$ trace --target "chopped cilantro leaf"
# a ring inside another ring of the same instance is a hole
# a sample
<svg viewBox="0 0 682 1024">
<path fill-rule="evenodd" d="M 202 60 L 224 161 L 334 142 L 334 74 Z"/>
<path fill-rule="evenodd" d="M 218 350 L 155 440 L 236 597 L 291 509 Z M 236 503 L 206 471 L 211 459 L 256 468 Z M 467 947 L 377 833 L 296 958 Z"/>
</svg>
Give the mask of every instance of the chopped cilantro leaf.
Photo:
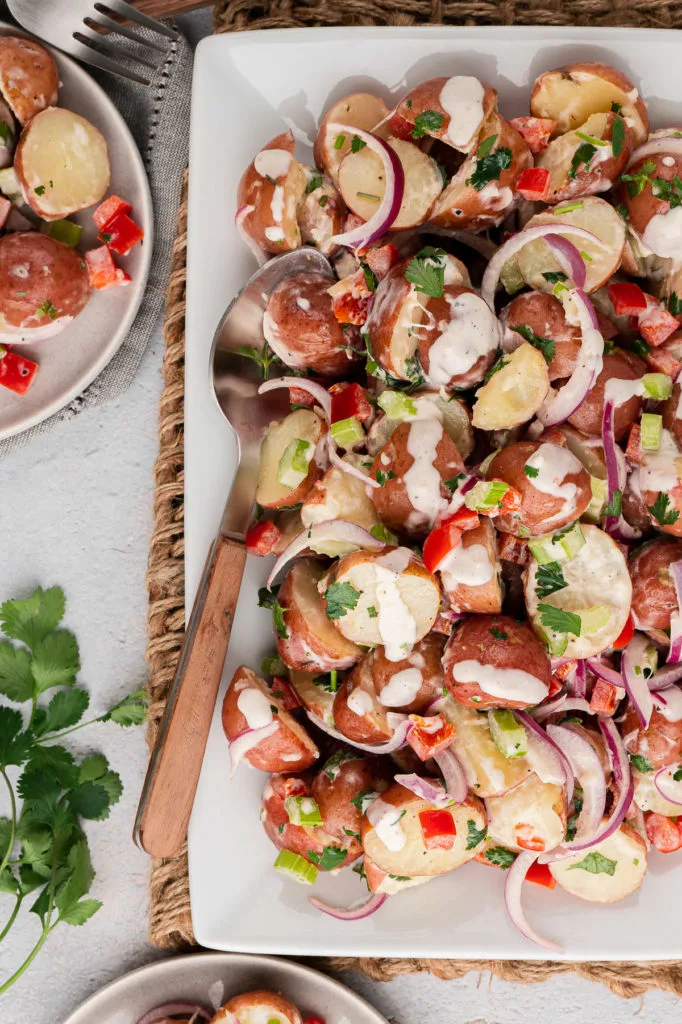
<svg viewBox="0 0 682 1024">
<path fill-rule="evenodd" d="M 466 185 L 472 185 L 476 191 L 481 191 L 489 182 L 500 179 L 501 171 L 510 167 L 512 160 L 512 154 L 510 149 L 503 147 L 483 157 L 479 157 L 471 177 L 466 180 Z"/>
<path fill-rule="evenodd" d="M 516 853 L 502 846 L 494 846 L 485 851 L 484 856 L 490 863 L 506 870 L 510 868 L 517 856 Z"/>
<path fill-rule="evenodd" d="M 439 298 L 443 295 L 444 287 L 444 278 L 447 255 L 443 249 L 426 246 L 408 263 L 405 273 L 406 280 L 414 285 L 417 291 L 435 298 Z"/>
<path fill-rule="evenodd" d="M 325 846 L 321 855 L 314 851 L 307 850 L 308 858 L 322 870 L 327 871 L 333 870 L 340 866 L 346 858 L 347 853 L 344 849 L 334 846 Z"/>
<path fill-rule="evenodd" d="M 367 610 L 369 618 L 376 618 L 378 614 L 376 607 L 372 606 L 369 606 Z"/>
<path fill-rule="evenodd" d="M 682 315 L 682 298 L 678 297 L 677 293 L 673 291 L 669 296 L 667 302 L 667 309 L 673 316 Z"/>
<path fill-rule="evenodd" d="M 548 364 L 554 359 L 556 351 L 556 345 L 554 340 L 536 335 L 530 327 L 526 325 L 516 325 L 511 329 L 540 351 Z"/>
<path fill-rule="evenodd" d="M 595 874 L 603 873 L 612 876 L 614 875 L 617 865 L 617 861 L 608 858 L 596 851 L 591 851 L 583 860 L 569 867 L 568 870 L 580 869 Z"/>
<path fill-rule="evenodd" d="M 490 634 L 496 639 L 503 640 L 508 640 L 508 635 L 505 631 L 501 630 L 496 627 L 491 627 L 489 630 Z"/>
<path fill-rule="evenodd" d="M 54 306 L 50 300 L 45 300 L 36 310 L 35 315 L 39 317 L 47 315 L 52 321 L 58 316 L 58 309 Z"/>
<path fill-rule="evenodd" d="M 536 478 L 539 474 L 539 468 L 528 465 L 524 465 L 524 472 L 527 477 L 531 479 Z"/>
<path fill-rule="evenodd" d="M 449 479 L 445 481 L 445 486 L 452 492 L 456 491 L 459 486 L 461 481 L 465 479 L 466 474 L 461 473 L 456 476 Z"/>
<path fill-rule="evenodd" d="M 35 194 L 39 196 L 43 196 L 46 190 L 46 189 L 45 185 L 40 185 L 34 189 Z"/>
<path fill-rule="evenodd" d="M 650 177 L 657 167 L 653 161 L 645 161 L 640 170 L 632 174 L 621 174 L 621 181 L 626 182 L 628 191 L 630 196 L 634 197 L 640 194 L 650 183 Z"/>
<path fill-rule="evenodd" d="M 602 514 L 602 517 L 617 517 L 621 515 L 622 509 L 622 493 L 619 489 L 614 492 L 610 502 L 606 506 Z"/>
<path fill-rule="evenodd" d="M 307 183 L 305 191 L 305 194 L 308 195 L 313 192 L 318 188 L 322 187 L 323 181 L 322 175 L 317 173 L 313 173 Z"/>
<path fill-rule="evenodd" d="M 376 480 L 382 488 L 388 481 L 396 478 L 396 474 L 390 470 L 387 472 L 377 469 L 376 474 Z"/>
<path fill-rule="evenodd" d="M 326 614 L 329 619 L 337 619 L 346 615 L 348 610 L 354 609 L 357 605 L 361 593 L 346 581 L 341 583 L 334 583 L 328 587 L 324 594 L 324 599 L 326 603 Z"/>
<path fill-rule="evenodd" d="M 486 839 L 486 828 L 477 829 L 475 821 L 472 819 L 467 819 L 467 833 L 468 835 L 466 849 L 471 850 L 473 849 Z"/>
<path fill-rule="evenodd" d="M 543 272 L 542 277 L 550 283 L 553 284 L 561 283 L 567 281 L 567 276 L 565 273 L 558 271 L 560 272 Z"/>
<path fill-rule="evenodd" d="M 614 157 L 618 157 L 622 151 L 625 139 L 625 123 L 619 111 L 618 111 L 613 123 L 612 130 L 611 144 Z"/>
<path fill-rule="evenodd" d="M 273 587 L 271 590 L 265 587 L 258 590 L 258 603 L 259 607 L 270 609 L 273 615 L 273 624 L 278 637 L 284 640 L 290 636 L 284 620 L 284 612 L 288 610 L 284 608 L 279 604 L 276 595 L 280 587 Z"/>
<path fill-rule="evenodd" d="M 628 753 L 628 757 L 631 763 L 636 770 L 643 774 L 650 773 L 653 769 L 653 764 L 643 754 L 638 754 Z"/>
<path fill-rule="evenodd" d="M 438 132 L 442 126 L 444 121 L 444 116 L 438 112 L 433 110 L 427 110 L 416 116 L 413 128 L 409 134 L 415 139 L 419 139 L 430 133 Z"/>
<path fill-rule="evenodd" d="M 535 581 L 536 597 L 543 599 L 567 586 L 560 562 L 550 562 L 546 564 L 538 566 Z"/>
<path fill-rule="evenodd" d="M 585 171 L 589 171 L 591 161 L 597 151 L 597 147 L 588 142 L 583 142 L 576 149 L 573 156 L 569 173 L 569 178 L 574 179 L 581 165 L 584 165 Z"/>
<path fill-rule="evenodd" d="M 484 377 L 484 383 L 487 383 L 493 375 L 503 369 L 503 368 L 511 361 L 500 352 L 496 360 L 486 373 Z"/>
<path fill-rule="evenodd" d="M 652 506 L 649 506 L 649 510 L 658 523 L 663 526 L 675 524 L 679 517 L 679 512 L 675 509 L 668 511 L 670 500 L 669 495 L 663 492 L 659 492 Z"/>
<path fill-rule="evenodd" d="M 364 814 L 368 806 L 373 802 L 377 795 L 375 791 L 371 788 L 365 788 L 358 793 L 350 802 L 360 813 Z"/>
<path fill-rule="evenodd" d="M 477 157 L 481 159 L 489 155 L 498 138 L 497 134 L 485 138 L 479 147 L 477 153 Z"/>
<path fill-rule="evenodd" d="M 366 142 L 361 139 L 356 135 L 354 135 L 351 142 L 351 149 L 352 153 L 356 153 L 366 146 Z"/>
<path fill-rule="evenodd" d="M 360 266 L 363 272 L 365 283 L 370 292 L 374 292 L 378 286 L 378 279 L 376 275 L 369 265 L 365 261 L 360 261 Z"/>
<path fill-rule="evenodd" d="M 548 604 L 539 604 L 538 607 L 542 624 L 550 631 L 563 634 L 569 633 L 577 637 L 581 636 L 581 619 L 577 614 L 565 611 Z"/>
</svg>

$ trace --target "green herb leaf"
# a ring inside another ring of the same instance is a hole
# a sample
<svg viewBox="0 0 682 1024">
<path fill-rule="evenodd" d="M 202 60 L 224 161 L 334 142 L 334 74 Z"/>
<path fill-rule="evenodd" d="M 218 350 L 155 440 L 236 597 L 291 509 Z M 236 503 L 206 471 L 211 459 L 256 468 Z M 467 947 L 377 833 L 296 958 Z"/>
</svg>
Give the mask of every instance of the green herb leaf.
<svg viewBox="0 0 682 1024">
<path fill-rule="evenodd" d="M 335 583 L 328 587 L 323 596 L 326 603 L 326 614 L 329 619 L 337 619 L 346 615 L 348 610 L 354 609 L 357 605 L 361 593 L 346 581 L 341 583 Z"/>
<path fill-rule="evenodd" d="M 630 196 L 634 197 L 638 195 L 651 183 L 650 178 L 651 174 L 656 170 L 656 164 L 649 160 L 644 163 L 638 172 L 631 174 L 622 174 L 620 180 L 626 182 L 628 191 Z"/>
<path fill-rule="evenodd" d="M 512 154 L 510 149 L 503 147 L 479 159 L 471 176 L 465 183 L 472 186 L 476 191 L 480 191 L 489 183 L 500 178 L 501 172 L 511 166 Z"/>
<path fill-rule="evenodd" d="M 465 479 L 466 474 L 461 473 L 445 481 L 445 485 L 450 491 L 454 493 L 459 487 L 461 481 Z"/>
<path fill-rule="evenodd" d="M 673 776 L 673 780 L 677 782 L 682 781 L 682 766 L 681 766 L 674 772 Z"/>
<path fill-rule="evenodd" d="M 71 793 L 70 802 L 72 810 L 78 815 L 87 819 L 100 820 L 107 817 L 109 812 L 109 798 L 106 789 L 97 782 L 93 781 L 86 781 L 75 788 Z"/>
<path fill-rule="evenodd" d="M 336 670 L 330 673 L 318 675 L 313 677 L 313 683 L 324 688 L 326 692 L 333 693 L 337 692 L 338 688 L 338 676 Z"/>
<path fill-rule="evenodd" d="M 385 472 L 377 468 L 375 475 L 377 481 L 382 488 L 388 481 L 396 478 L 396 474 L 390 470 Z"/>
<path fill-rule="evenodd" d="M 622 151 L 625 139 L 625 123 L 618 111 L 613 123 L 611 143 L 614 157 L 618 157 Z"/>
<path fill-rule="evenodd" d="M 563 575 L 561 564 L 558 562 L 552 562 L 538 566 L 535 578 L 535 588 L 537 597 L 543 599 L 556 592 L 566 587 L 567 583 Z"/>
<path fill-rule="evenodd" d="M 315 191 L 323 185 L 323 179 L 321 174 L 317 173 L 312 173 L 306 185 L 305 194 L 308 195 Z"/>
<path fill-rule="evenodd" d="M 670 313 L 675 316 L 682 315 L 682 298 L 678 297 L 677 293 L 674 290 L 669 296 L 667 302 L 667 308 Z"/>
<path fill-rule="evenodd" d="M 351 144 L 351 149 L 352 153 L 356 153 L 366 146 L 366 142 L 361 139 L 356 135 L 354 135 Z"/>
<path fill-rule="evenodd" d="M 55 320 L 59 313 L 58 309 L 54 306 L 50 300 L 46 300 L 35 310 L 35 315 L 40 317 L 48 315 L 51 320 Z"/>
<path fill-rule="evenodd" d="M 674 509 L 669 511 L 668 508 L 670 501 L 669 495 L 663 492 L 659 492 L 655 500 L 653 505 L 649 507 L 649 511 L 659 524 L 663 526 L 675 524 L 679 517 L 679 512 Z"/>
<path fill-rule="evenodd" d="M 542 275 L 545 280 L 552 284 L 562 283 L 567 280 L 567 276 L 565 273 L 558 271 L 560 272 L 543 272 Z"/>
<path fill-rule="evenodd" d="M 539 469 L 535 467 L 528 465 L 524 465 L 524 472 L 527 477 L 531 479 L 536 478 L 539 474 Z"/>
<path fill-rule="evenodd" d="M 410 133 L 413 139 L 419 139 L 430 133 L 434 133 L 439 131 L 444 121 L 444 116 L 438 112 L 433 110 L 427 110 L 418 115 L 415 119 L 414 126 Z"/>
<path fill-rule="evenodd" d="M 506 631 L 501 630 L 496 627 L 491 627 L 489 630 L 490 633 L 495 639 L 506 640 L 508 639 L 508 635 Z"/>
<path fill-rule="evenodd" d="M 40 736 L 73 726 L 80 721 L 89 704 L 89 696 L 86 690 L 76 688 L 69 690 L 64 690 L 55 694 L 45 709 L 39 709 L 41 714 L 36 713 L 34 718 L 33 729 L 35 735 Z"/>
<path fill-rule="evenodd" d="M 447 255 L 443 249 L 427 246 L 422 249 L 408 264 L 405 273 L 406 280 L 414 285 L 417 292 L 436 298 L 443 296 L 445 267 L 447 263 Z"/>
<path fill-rule="evenodd" d="M 646 756 L 639 754 L 628 753 L 628 757 L 631 763 L 636 770 L 643 774 L 649 773 L 653 771 L 653 765 Z"/>
<path fill-rule="evenodd" d="M 43 185 L 38 185 L 34 190 L 35 194 L 39 196 L 45 195 L 44 194 L 47 188 Z"/>
<path fill-rule="evenodd" d="M 20 766 L 27 759 L 32 743 L 30 733 L 22 731 L 23 727 L 23 717 L 19 711 L 8 707 L 0 706 L 0 767 L 4 768 L 10 765 Z"/>
<path fill-rule="evenodd" d="M 554 340 L 536 335 L 530 327 L 526 325 L 518 325 L 511 328 L 518 334 L 542 353 L 547 363 L 549 363 L 554 359 L 556 352 L 556 345 Z"/>
<path fill-rule="evenodd" d="M 475 821 L 472 819 L 467 819 L 467 836 L 468 834 L 466 849 L 468 850 L 472 850 L 485 840 L 487 832 L 486 828 L 477 829 Z"/>
<path fill-rule="evenodd" d="M 80 668 L 78 644 L 74 635 L 67 630 L 58 630 L 47 636 L 34 646 L 34 655 L 31 667 L 38 694 L 57 686 L 72 686 Z"/>
<path fill-rule="evenodd" d="M 286 674 L 286 667 L 278 655 L 271 655 L 263 659 L 261 669 L 263 674 L 273 676 Z"/>
<path fill-rule="evenodd" d="M 682 205 L 682 180 L 676 175 L 674 175 L 672 181 L 660 177 L 652 178 L 652 192 L 655 198 L 670 204 L 671 210 Z"/>
<path fill-rule="evenodd" d="M 363 815 L 366 811 L 367 807 L 373 802 L 377 795 L 375 791 L 371 788 L 364 788 L 349 802 Z"/>
<path fill-rule="evenodd" d="M 614 876 L 617 865 L 617 861 L 605 857 L 597 851 L 591 851 L 582 861 L 570 866 L 569 870 L 581 869 L 594 874 L 604 873 L 610 876 Z"/>
<path fill-rule="evenodd" d="M 510 868 L 517 856 L 516 853 L 502 846 L 495 846 L 486 850 L 484 854 L 485 858 L 492 864 L 506 870 Z"/>
<path fill-rule="evenodd" d="M 126 696 L 101 717 L 100 721 L 111 721 L 123 727 L 142 724 L 146 719 L 148 700 L 146 690 L 140 689 Z"/>
<path fill-rule="evenodd" d="M 325 846 L 321 855 L 314 851 L 307 850 L 308 858 L 317 865 L 321 870 L 330 871 L 335 869 L 340 866 L 346 858 L 347 851 L 339 847 L 333 846 Z"/>
<path fill-rule="evenodd" d="M 447 184 L 448 178 L 447 172 L 443 164 L 442 164 L 434 158 L 430 157 L 441 175 L 443 188 L 445 188 Z"/>
<path fill-rule="evenodd" d="M 6 121 L 0 120 L 0 140 L 2 141 L 3 145 L 8 146 L 13 136 L 13 133 L 10 125 Z"/>
<path fill-rule="evenodd" d="M 538 608 L 543 626 L 554 632 L 563 634 L 569 633 L 577 637 L 581 635 L 581 621 L 580 616 L 570 612 L 565 611 L 548 604 L 539 604 Z"/>
<path fill-rule="evenodd" d="M 357 760 L 362 758 L 362 753 L 340 749 L 328 758 L 323 767 L 322 770 L 332 782 L 337 778 L 342 764 L 350 760 Z"/>
<path fill-rule="evenodd" d="M 360 268 L 362 269 L 366 286 L 370 292 L 376 291 L 379 282 L 377 276 L 366 262 L 360 260 Z"/>
<path fill-rule="evenodd" d="M 379 615 L 378 614 L 376 607 L 373 606 L 369 606 L 367 610 L 369 618 L 375 618 Z"/>
<path fill-rule="evenodd" d="M 623 221 L 627 222 L 629 214 L 627 206 L 623 204 L 619 204 L 614 207 L 616 211 L 623 220 Z"/>
<path fill-rule="evenodd" d="M 10 600 L 0 606 L 0 626 L 7 637 L 22 642 L 32 649 L 57 627 L 63 616 L 65 599 L 61 588 L 54 587 L 44 591 L 39 587 L 24 601 Z"/>
<path fill-rule="evenodd" d="M 270 367 L 273 363 L 279 364 L 280 360 L 272 351 L 267 341 L 265 341 L 261 350 L 255 346 L 245 345 L 236 346 L 235 352 L 244 357 L 253 360 L 260 366 L 262 375 L 264 379 L 268 379 Z"/>
<path fill-rule="evenodd" d="M 277 635 L 281 639 L 288 639 L 289 633 L 284 620 L 284 613 L 287 609 L 283 608 L 278 602 L 276 597 L 279 587 L 274 587 L 270 590 L 267 588 L 260 588 L 258 592 L 258 603 L 259 607 L 270 609 L 273 615 L 273 622 Z"/>
<path fill-rule="evenodd" d="M 477 152 L 477 158 L 482 159 L 489 155 L 498 138 L 498 134 L 496 134 L 486 138 L 480 145 Z"/>
<path fill-rule="evenodd" d="M 617 517 L 621 515 L 622 509 L 622 492 L 619 490 L 615 490 L 613 494 L 610 502 L 608 502 L 603 511 L 602 518 L 609 516 L 610 517 Z"/>
<path fill-rule="evenodd" d="M 571 162 L 571 166 L 569 172 L 569 178 L 574 179 L 581 165 L 584 165 L 585 171 L 589 171 L 591 161 L 597 151 L 597 147 L 588 142 L 582 142 L 575 151 Z"/>
<path fill-rule="evenodd" d="M 494 375 L 505 367 L 510 361 L 499 349 L 500 352 L 495 361 L 485 374 L 484 377 L 484 383 L 487 383 Z"/>
<path fill-rule="evenodd" d="M 59 921 L 74 926 L 81 926 L 87 922 L 103 905 L 102 901 L 95 899 L 87 899 L 72 905 L 60 915 Z"/>
<path fill-rule="evenodd" d="M 31 671 L 31 657 L 25 648 L 15 648 L 8 642 L 1 642 L 0 647 L 0 693 L 12 701 L 22 703 L 31 699 L 33 694 L 34 683 Z"/>
</svg>

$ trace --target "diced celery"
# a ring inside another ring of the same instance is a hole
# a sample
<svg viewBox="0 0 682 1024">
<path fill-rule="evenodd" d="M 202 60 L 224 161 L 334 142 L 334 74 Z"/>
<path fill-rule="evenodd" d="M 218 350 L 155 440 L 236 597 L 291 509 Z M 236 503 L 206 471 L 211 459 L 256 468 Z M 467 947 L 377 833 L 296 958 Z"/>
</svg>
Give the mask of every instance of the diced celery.
<svg viewBox="0 0 682 1024">
<path fill-rule="evenodd" d="M 477 510 L 487 510 L 498 507 L 509 489 L 509 485 L 503 481 L 479 481 L 465 496 L 465 504 L 467 508 Z"/>
<path fill-rule="evenodd" d="M 539 620 L 534 620 L 534 628 L 544 641 L 550 653 L 557 657 L 563 655 L 568 645 L 568 633 L 555 633 L 547 630 L 543 627 Z"/>
<path fill-rule="evenodd" d="M 643 413 L 641 419 L 641 447 L 646 450 L 655 451 L 659 449 L 662 436 L 662 416 L 658 414 Z"/>
<path fill-rule="evenodd" d="M 525 281 L 520 271 L 515 258 L 513 256 L 505 262 L 500 273 L 500 279 L 506 291 L 509 295 L 513 295 L 525 286 Z"/>
<path fill-rule="evenodd" d="M 671 397 L 672 393 L 673 385 L 672 379 L 667 374 L 659 373 L 650 373 L 642 375 L 641 382 L 645 389 L 647 397 L 657 400 L 665 400 Z"/>
<path fill-rule="evenodd" d="M 403 420 L 410 416 L 416 416 L 417 412 L 417 408 L 413 399 L 403 393 L 390 390 L 385 390 L 378 397 L 377 402 L 390 419 Z"/>
<path fill-rule="evenodd" d="M 331 425 L 331 432 L 332 436 L 338 445 L 345 449 L 351 449 L 357 444 L 365 440 L 365 432 L 359 420 L 355 417 L 350 417 L 336 422 Z"/>
<path fill-rule="evenodd" d="M 524 756 L 528 750 L 526 731 L 509 709 L 498 709 L 489 711 L 488 718 L 490 733 L 497 749 L 507 758 L 512 758 Z"/>
<path fill-rule="evenodd" d="M 577 522 L 568 530 L 529 539 L 528 545 L 536 561 L 541 565 L 556 561 L 564 561 L 575 556 L 585 543 L 585 539 L 580 524 Z"/>
<path fill-rule="evenodd" d="M 579 209 L 582 209 L 583 205 L 584 205 L 582 201 L 577 201 L 571 203 L 562 205 L 554 209 L 554 213 L 557 215 L 561 215 L 567 213 L 572 212 Z"/>
<path fill-rule="evenodd" d="M 15 205 L 21 205 L 24 201 L 22 189 L 15 171 L 13 167 L 0 169 L 0 192 Z"/>
<path fill-rule="evenodd" d="M 283 874 L 300 883 L 311 885 L 316 881 L 318 873 L 317 867 L 307 861 L 302 857 L 288 850 L 281 850 L 274 863 L 274 868 Z"/>
<path fill-rule="evenodd" d="M 548 534 L 537 537 L 528 540 L 528 545 L 533 556 L 540 566 L 565 558 L 562 552 L 558 552 L 553 549 L 552 542 L 552 535 Z"/>
<path fill-rule="evenodd" d="M 294 439 L 289 444 L 280 459 L 277 472 L 277 481 L 283 486 L 294 489 L 305 479 L 308 473 L 309 464 L 314 454 L 314 447 L 311 442 L 300 439 Z"/>
<path fill-rule="evenodd" d="M 583 518 L 589 522 L 594 523 L 599 523 L 605 506 L 608 499 L 608 486 L 607 481 L 590 475 L 592 498 L 588 507 L 583 514 Z"/>
<path fill-rule="evenodd" d="M 285 798 L 285 809 L 289 818 L 290 823 L 301 826 L 314 827 L 322 826 L 323 822 L 319 807 L 315 800 L 310 797 L 302 796 L 293 796 Z"/>
<path fill-rule="evenodd" d="M 63 219 L 55 221 L 41 223 L 40 230 L 43 233 L 61 242 L 74 248 L 79 244 L 83 229 L 81 226 L 70 220 Z"/>
<path fill-rule="evenodd" d="M 398 545 L 398 537 L 390 531 L 382 523 L 378 523 L 370 528 L 370 534 L 376 539 L 390 545 Z"/>
<path fill-rule="evenodd" d="M 602 139 L 584 133 L 576 130 L 575 135 L 583 141 L 595 146 L 600 147 L 606 147 L 609 143 Z"/>
<path fill-rule="evenodd" d="M 556 298 L 561 299 L 564 294 L 569 292 L 570 290 L 567 285 L 561 282 L 557 282 L 552 289 L 552 293 Z"/>
<path fill-rule="evenodd" d="M 592 635 L 598 632 L 609 623 L 611 616 L 611 612 L 608 606 L 602 605 L 595 605 L 587 609 L 575 612 L 579 615 L 581 623 L 581 635 L 586 636 Z"/>
<path fill-rule="evenodd" d="M 574 557 L 577 553 L 585 544 L 585 538 L 579 522 L 575 522 L 569 530 L 563 530 L 554 534 L 552 541 L 555 551 L 559 548 L 563 550 L 565 558 L 570 559 Z M 563 560 L 560 556 L 559 560 Z"/>
</svg>

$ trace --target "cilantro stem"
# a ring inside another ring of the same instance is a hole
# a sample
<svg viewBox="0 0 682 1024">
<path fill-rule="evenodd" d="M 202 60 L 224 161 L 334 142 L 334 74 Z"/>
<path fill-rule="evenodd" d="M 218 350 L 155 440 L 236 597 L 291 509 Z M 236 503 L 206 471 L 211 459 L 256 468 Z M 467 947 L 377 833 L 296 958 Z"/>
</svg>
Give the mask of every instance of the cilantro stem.
<svg viewBox="0 0 682 1024">
<path fill-rule="evenodd" d="M 42 932 L 37 942 L 24 961 L 9 979 L 0 986 L 0 995 L 4 994 L 21 976 L 31 964 L 42 948 L 51 930 L 51 921 L 54 905 L 57 860 L 55 854 L 55 843 L 53 837 L 52 852 L 52 870 L 50 884 L 48 907 Z"/>
<path fill-rule="evenodd" d="M 0 943 L 2 942 L 10 930 L 18 914 L 24 898 L 23 894 L 19 894 L 16 898 L 15 906 L 4 928 L 0 933 Z"/>
<path fill-rule="evenodd" d="M 63 730 L 56 732 L 50 733 L 40 738 L 35 740 L 36 745 L 41 746 L 45 745 L 47 741 L 58 740 L 69 734 L 91 725 L 102 722 L 106 720 L 106 713 L 88 721 L 83 722 Z"/>
<path fill-rule="evenodd" d="M 16 802 L 13 788 L 4 767 L 1 767 L 0 772 L 6 784 L 9 794 L 11 807 L 10 834 L 8 846 L 0 863 L 0 875 L 5 869 L 10 859 L 16 836 Z"/>
</svg>

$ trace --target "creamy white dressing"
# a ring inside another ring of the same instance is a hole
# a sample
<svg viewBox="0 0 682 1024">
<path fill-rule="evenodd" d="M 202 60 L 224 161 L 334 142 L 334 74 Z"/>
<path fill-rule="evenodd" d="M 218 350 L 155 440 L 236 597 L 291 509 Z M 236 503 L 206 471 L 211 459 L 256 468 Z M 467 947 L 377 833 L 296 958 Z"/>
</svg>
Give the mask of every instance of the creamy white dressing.
<svg viewBox="0 0 682 1024">
<path fill-rule="evenodd" d="M 296 297 L 296 303 L 299 308 L 306 312 L 310 310 L 311 303 L 308 299 L 300 295 Z"/>
<path fill-rule="evenodd" d="M 483 207 L 487 210 L 495 212 L 505 211 L 513 201 L 513 192 L 508 186 L 500 187 L 498 181 L 491 181 L 480 190 L 478 194 L 483 203 Z"/>
<path fill-rule="evenodd" d="M 281 224 L 283 218 L 284 212 L 285 195 L 283 186 L 277 185 L 273 188 L 273 193 L 270 205 L 271 213 L 275 224 Z"/>
<path fill-rule="evenodd" d="M 538 470 L 537 475 L 529 479 L 534 488 L 542 493 L 547 494 L 573 504 L 577 490 L 576 484 L 569 482 L 562 483 L 567 476 L 580 473 L 583 464 L 566 448 L 550 443 L 544 443 L 527 459 L 525 466 Z"/>
<path fill-rule="evenodd" d="M 654 693 L 653 700 L 654 705 L 663 717 L 670 722 L 677 722 L 682 720 L 682 689 L 676 685 L 661 692 L 660 699 Z"/>
<path fill-rule="evenodd" d="M 455 297 L 447 296 L 450 313 L 450 321 L 440 321 L 437 325 L 439 336 L 428 349 L 429 367 L 426 379 L 433 387 L 446 387 L 453 377 L 463 375 L 470 371 L 480 358 L 497 349 L 500 341 L 500 334 L 498 320 L 485 301 L 477 295 L 466 292 Z"/>
<path fill-rule="evenodd" d="M 266 149 L 258 153 L 254 160 L 254 166 L 257 173 L 262 177 L 267 178 L 277 179 L 286 175 L 290 167 L 293 158 L 291 153 L 285 150 L 279 149 Z"/>
<path fill-rule="evenodd" d="M 388 661 L 401 661 L 416 643 L 416 622 L 403 600 L 397 585 L 397 572 L 380 564 L 380 559 L 375 563 L 376 583 L 376 597 L 378 608 L 378 628 Z M 389 554 L 386 558 L 404 549 L 397 549 L 397 551 Z"/>
<path fill-rule="evenodd" d="M 623 405 L 632 398 L 636 396 L 643 396 L 645 393 L 645 388 L 640 379 L 632 380 L 612 378 L 606 383 L 604 392 L 606 400 L 612 401 L 616 407 Z"/>
<path fill-rule="evenodd" d="M 397 574 L 401 573 L 406 569 L 412 560 L 413 554 L 409 548 L 403 547 L 399 547 L 377 558 L 375 563 L 384 567 Z"/>
<path fill-rule="evenodd" d="M 484 545 L 474 544 L 465 547 L 461 543 L 452 550 L 439 565 L 438 569 L 442 576 L 446 590 L 455 588 L 459 585 L 472 586 L 481 586 L 487 583 L 493 578 L 494 568 L 487 549 Z"/>
<path fill-rule="evenodd" d="M 379 695 L 380 702 L 386 707 L 399 707 L 409 705 L 417 696 L 422 686 L 423 676 L 419 668 L 414 667 L 402 670 L 392 676 L 388 684 L 384 687 Z"/>
<path fill-rule="evenodd" d="M 640 493 L 644 491 L 666 492 L 672 490 L 677 484 L 679 479 L 676 464 L 676 460 L 680 458 L 680 452 L 670 431 L 663 429 L 658 450 L 651 452 L 642 452 L 642 460 L 640 466 L 631 474 L 631 480 L 635 480 Z"/>
<path fill-rule="evenodd" d="M 442 484 L 440 474 L 434 464 L 437 454 L 437 446 L 443 436 L 443 426 L 435 418 L 412 421 L 407 440 L 407 450 L 413 459 L 413 463 L 403 475 L 403 480 L 411 506 L 421 517 L 420 521 L 431 529 L 436 521 L 438 514 L 447 508 L 448 500 L 440 494 Z"/>
<path fill-rule="evenodd" d="M 502 668 L 490 665 L 484 665 L 473 659 L 467 659 L 453 665 L 452 672 L 454 680 L 461 683 L 477 683 L 482 691 L 492 696 L 525 703 L 532 705 L 537 704 L 547 696 L 548 688 L 540 679 L 522 670 Z"/>
<path fill-rule="evenodd" d="M 440 106 L 449 116 L 450 120 L 446 134 L 452 145 L 456 147 L 466 147 L 472 140 L 483 118 L 483 103 L 485 92 L 483 85 L 478 79 L 470 76 L 456 76 L 449 79 L 444 85 L 439 97 Z"/>
<path fill-rule="evenodd" d="M 665 213 L 658 213 L 653 216 L 647 225 L 643 233 L 642 239 L 646 247 L 658 256 L 673 259 L 679 262 L 682 258 L 682 206 L 678 206 Z"/>
<path fill-rule="evenodd" d="M 664 166 L 671 167 L 675 165 L 675 158 L 671 156 L 664 156 L 662 159 L 662 163 Z"/>
<path fill-rule="evenodd" d="M 350 710 L 357 715 L 362 716 L 371 712 L 374 706 L 372 698 L 370 694 L 361 688 L 357 688 L 349 694 L 347 701 L 347 705 Z"/>
<path fill-rule="evenodd" d="M 257 729 L 268 725 L 274 720 L 270 702 L 266 696 L 258 690 L 253 688 L 241 690 L 237 700 L 237 707 L 246 720 L 249 729 Z"/>
<path fill-rule="evenodd" d="M 370 823 L 374 828 L 378 837 L 391 852 L 398 852 L 406 845 L 407 837 L 399 822 L 403 816 L 404 811 L 384 802 L 379 796 L 371 805 L 367 812 L 367 817 Z"/>
<path fill-rule="evenodd" d="M 266 238 L 271 241 L 284 241 L 284 230 L 279 226 L 272 226 L 265 228 L 264 233 Z"/>
</svg>

